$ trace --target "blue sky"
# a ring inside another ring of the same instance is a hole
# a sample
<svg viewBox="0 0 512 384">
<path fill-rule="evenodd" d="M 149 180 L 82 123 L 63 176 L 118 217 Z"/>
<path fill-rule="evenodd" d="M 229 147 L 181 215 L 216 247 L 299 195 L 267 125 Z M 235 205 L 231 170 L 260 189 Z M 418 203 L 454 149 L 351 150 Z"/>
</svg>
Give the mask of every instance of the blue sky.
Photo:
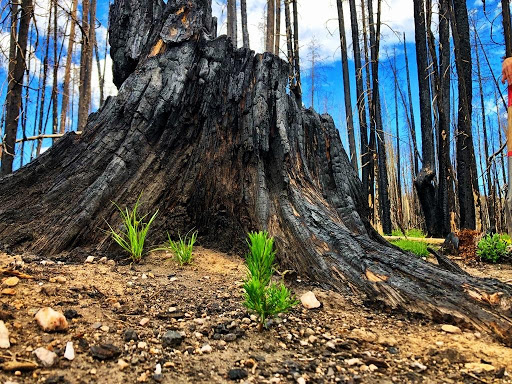
<svg viewBox="0 0 512 384">
<path fill-rule="evenodd" d="M 318 77 L 316 81 L 315 108 L 320 112 L 327 112 L 332 115 L 340 132 L 343 141 L 346 147 L 346 133 L 342 78 L 337 23 L 336 0 L 299 1 L 299 15 L 304 103 L 307 107 L 311 105 L 310 88 L 309 47 L 313 39 L 317 40 L 320 60 L 316 70 Z M 388 132 L 395 130 L 394 101 L 394 83 L 388 58 L 393 56 L 395 50 L 400 83 L 405 92 L 405 66 L 401 36 L 404 31 L 407 35 L 407 47 L 409 56 L 416 123 L 419 131 L 419 112 L 415 52 L 413 40 L 414 28 L 411 0 L 389 0 L 383 3 L 382 26 L 382 40 L 380 72 L 383 115 L 385 128 Z M 480 36 L 484 43 L 494 72 L 498 77 L 500 70 L 501 57 L 504 53 L 503 38 L 501 34 L 501 18 L 497 17 L 500 11 L 498 0 L 487 0 L 487 16 L 483 13 L 481 1 L 469 1 L 468 2 L 472 17 L 476 19 Z M 109 1 L 98 0 L 97 30 L 101 69 L 106 63 L 106 95 L 116 95 L 116 90 L 111 81 L 111 59 L 104 56 Z M 249 30 L 251 39 L 251 48 L 258 52 L 262 51 L 262 30 L 265 0 L 253 0 L 248 3 Z M 486 112 L 494 131 L 492 141 L 497 147 L 497 114 L 494 98 L 495 86 L 491 79 L 489 69 L 483 61 L 482 70 L 484 77 Z M 46 9 L 50 0 L 36 0 L 36 16 L 41 42 L 47 23 Z M 349 65 L 352 83 L 352 103 L 355 113 L 355 88 L 349 23 L 348 3 L 344 2 L 345 8 L 345 22 L 349 44 Z M 225 0 L 213 0 L 213 13 L 219 18 L 219 34 L 225 33 Z M 407 152 L 408 138 L 408 130 L 401 101 L 399 103 L 399 127 L 404 146 L 402 153 Z M 32 135 L 34 123 L 36 92 L 31 90 L 29 97 L 27 137 Z M 480 107 L 475 81 L 474 86 L 474 128 L 476 139 L 479 131 Z M 93 68 L 93 111 L 99 107 L 98 75 L 95 62 Z M 44 50 L 44 44 L 40 43 L 32 57 L 31 64 L 37 74 Z M 2 59 L 0 70 L 1 98 L 5 99 L 6 83 L 6 60 Z M 8 20 L 0 37 L 0 46 L 5 57 L 8 47 Z M 63 13 L 59 18 L 59 27 L 62 32 L 70 30 L 66 23 L 66 18 Z M 47 90 L 47 102 L 50 97 L 52 80 L 50 76 Z M 70 7 L 71 0 L 59 0 L 63 7 Z M 37 75 L 32 81 L 32 87 L 37 89 L 38 81 Z M 75 55 L 73 60 L 77 69 L 79 55 Z M 45 129 L 48 134 L 51 129 L 51 120 Z M 51 145 L 51 140 L 45 140 L 44 147 Z M 25 153 L 25 163 L 30 159 L 30 155 Z M 6 0 L 1 0 L 1 5 L 5 6 Z M 68 48 L 63 47 L 63 56 Z M 455 93 L 452 102 L 457 102 Z M 285 47 L 284 36 L 281 45 Z M 404 158 L 404 166 L 409 162 Z M 73 101 L 77 104 L 77 96 Z M 356 117 L 356 133 L 358 125 Z M 502 110 L 497 112 L 504 115 Z"/>
</svg>

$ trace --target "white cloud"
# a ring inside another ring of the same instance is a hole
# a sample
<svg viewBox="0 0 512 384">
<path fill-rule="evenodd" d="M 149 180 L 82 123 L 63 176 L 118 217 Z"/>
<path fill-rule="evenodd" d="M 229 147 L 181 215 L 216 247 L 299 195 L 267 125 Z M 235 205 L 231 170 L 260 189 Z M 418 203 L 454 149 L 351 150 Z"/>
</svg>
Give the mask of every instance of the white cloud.
<svg viewBox="0 0 512 384">
<path fill-rule="evenodd" d="M 298 0 L 299 34 L 300 46 L 304 51 L 314 38 L 320 42 L 320 56 L 329 61 L 336 61 L 340 59 L 339 44 L 339 37 L 336 0 Z M 398 43 L 402 37 L 404 31 L 408 40 L 413 40 L 414 36 L 413 2 L 409 0 L 387 0 L 382 3 L 382 25 L 381 29 L 383 46 Z M 248 27 L 250 36 L 251 48 L 258 52 L 263 52 L 264 48 L 263 39 L 263 23 L 266 6 L 266 0 L 255 0 L 248 3 Z M 212 9 L 215 16 L 219 19 L 218 30 L 219 35 L 226 33 L 226 0 L 213 0 Z M 349 45 L 349 55 L 352 51 L 351 44 L 350 16 L 348 3 L 343 1 L 346 33 Z M 282 8 L 281 22 L 282 20 L 281 31 L 282 36 L 281 45 L 282 49 L 286 50 L 284 12 Z M 241 45 L 241 24 L 239 20 L 239 45 Z M 360 9 L 360 2 L 356 1 L 356 6 L 361 20 Z M 362 25 L 360 21 L 358 29 L 362 30 Z M 376 4 L 373 9 L 376 13 Z"/>
</svg>

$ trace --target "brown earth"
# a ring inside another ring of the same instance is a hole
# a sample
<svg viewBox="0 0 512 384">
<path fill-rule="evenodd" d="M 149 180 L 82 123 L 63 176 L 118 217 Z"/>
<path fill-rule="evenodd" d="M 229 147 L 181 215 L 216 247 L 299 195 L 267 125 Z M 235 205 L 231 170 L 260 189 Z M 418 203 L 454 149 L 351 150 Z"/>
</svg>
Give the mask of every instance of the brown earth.
<svg viewBox="0 0 512 384">
<path fill-rule="evenodd" d="M 442 325 L 401 313 L 392 313 L 368 307 L 356 296 L 325 291 L 300 280 L 293 281 L 290 286 L 298 296 L 311 289 L 324 306 L 317 310 L 305 310 L 301 305 L 272 322 L 268 330 L 260 333 L 242 305 L 241 281 L 246 277 L 241 257 L 198 248 L 194 265 L 180 269 L 167 253 L 153 253 L 136 266 L 94 262 L 90 264 L 77 263 L 73 264 L 53 263 L 38 258 L 0 255 L 0 269 L 8 269 L 17 264 L 20 271 L 30 275 L 34 279 L 21 279 L 13 295 L 0 295 L 1 315 L 5 320 L 12 344 L 9 349 L 0 350 L 0 362 L 5 363 L 15 358 L 19 361 L 36 361 L 32 351 L 42 346 L 59 354 L 59 361 L 52 368 L 40 368 L 27 372 L 0 372 L 0 382 L 5 383 L 117 383 L 157 382 L 153 376 L 157 362 L 162 366 L 162 376 L 155 378 L 164 383 L 198 383 L 229 382 L 228 372 L 233 369 L 243 369 L 232 373 L 247 373 L 248 377 L 240 381 L 259 383 L 297 382 L 316 383 L 332 382 L 363 383 L 485 383 L 512 382 L 508 374 L 512 369 L 512 350 L 473 330 L 465 329 L 459 334 L 451 334 L 440 330 Z M 34 319 L 34 313 L 47 305 L 72 317 L 72 309 L 80 316 L 69 321 L 70 327 L 65 333 L 46 333 L 40 330 Z M 508 282 L 512 278 L 511 267 L 480 264 L 469 271 L 482 276 L 492 276 Z M 105 361 L 94 360 L 89 347 L 109 342 L 120 349 L 121 356 Z M 185 333 L 184 341 L 175 349 L 162 346 L 162 337 L 169 329 Z M 73 341 L 77 357 L 72 362 L 62 358 L 67 341 Z M 139 341 L 124 342 L 126 329 L 134 329 Z M 118 363 L 119 358 L 128 363 L 123 370 Z M 140 325 L 143 318 L 150 319 L 146 325 Z M 479 372 L 486 367 L 490 372 Z"/>
</svg>

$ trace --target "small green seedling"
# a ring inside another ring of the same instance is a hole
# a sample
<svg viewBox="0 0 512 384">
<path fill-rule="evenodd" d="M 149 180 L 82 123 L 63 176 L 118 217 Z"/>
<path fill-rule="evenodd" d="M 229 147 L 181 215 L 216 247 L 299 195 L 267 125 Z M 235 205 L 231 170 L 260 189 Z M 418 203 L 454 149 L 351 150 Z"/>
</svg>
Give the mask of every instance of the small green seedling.
<svg viewBox="0 0 512 384">
<path fill-rule="evenodd" d="M 143 253 L 145 240 L 150 227 L 158 213 L 158 209 L 153 215 L 147 223 L 143 221 L 147 216 L 147 214 L 141 217 L 138 216 L 139 201 L 140 201 L 140 195 L 131 211 L 126 208 L 123 210 L 114 202 L 111 203 L 119 210 L 123 223 L 122 228 L 119 232 L 115 231 L 107 222 L 112 239 L 128 253 L 133 262 L 137 262 L 141 260 Z"/>
<path fill-rule="evenodd" d="M 168 233 L 168 242 L 165 247 L 156 250 L 163 250 L 172 252 L 174 255 L 176 260 L 180 266 L 183 266 L 191 263 L 194 257 L 193 252 L 193 248 L 197 238 L 197 231 L 190 233 L 186 234 L 182 239 L 181 235 L 178 235 L 179 239 L 178 241 L 173 241 Z"/>
<path fill-rule="evenodd" d="M 498 234 L 491 235 L 489 234 L 482 238 L 479 242 L 477 248 L 477 254 L 481 260 L 490 262 L 495 263 L 507 255 L 507 248 L 508 244 L 506 240 L 502 238 L 502 236 Z"/>
<path fill-rule="evenodd" d="M 267 318 L 275 316 L 280 313 L 284 313 L 299 303 L 283 283 L 277 284 L 270 281 L 275 270 L 274 266 L 275 252 L 273 249 L 274 239 L 270 237 L 267 232 L 254 232 L 248 234 L 248 240 L 249 252 L 246 257 L 246 262 L 248 271 L 246 280 L 243 285 L 244 291 L 244 306 L 249 310 L 257 314 L 259 318 L 258 330 L 262 331 Z"/>
</svg>

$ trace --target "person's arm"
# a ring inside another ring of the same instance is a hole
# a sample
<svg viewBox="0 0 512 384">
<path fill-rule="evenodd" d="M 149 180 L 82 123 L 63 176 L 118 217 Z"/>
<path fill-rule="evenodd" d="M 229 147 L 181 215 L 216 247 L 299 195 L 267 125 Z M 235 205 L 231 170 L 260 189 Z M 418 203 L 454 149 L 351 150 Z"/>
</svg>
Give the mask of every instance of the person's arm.
<svg viewBox="0 0 512 384">
<path fill-rule="evenodd" d="M 502 68 L 502 81 L 503 85 L 506 81 L 510 87 L 511 84 L 512 86 L 512 58 L 507 58 L 503 61 Z"/>
</svg>

